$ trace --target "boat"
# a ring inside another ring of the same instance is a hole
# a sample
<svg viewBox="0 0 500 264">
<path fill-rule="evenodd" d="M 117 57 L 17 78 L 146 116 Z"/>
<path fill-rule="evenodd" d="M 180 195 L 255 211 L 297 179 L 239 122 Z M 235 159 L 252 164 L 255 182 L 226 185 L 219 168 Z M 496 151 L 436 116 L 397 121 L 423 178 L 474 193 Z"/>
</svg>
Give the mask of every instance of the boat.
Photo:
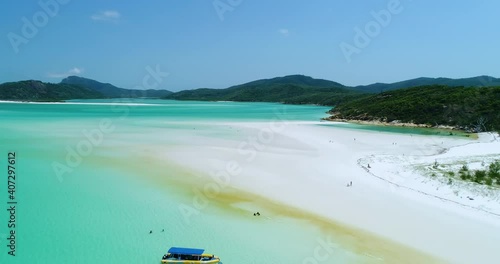
<svg viewBox="0 0 500 264">
<path fill-rule="evenodd" d="M 220 262 L 220 258 L 212 254 L 208 254 L 204 253 L 204 249 L 189 248 L 171 247 L 168 251 L 162 258 L 161 263 L 189 264 L 223 264 Z"/>
</svg>

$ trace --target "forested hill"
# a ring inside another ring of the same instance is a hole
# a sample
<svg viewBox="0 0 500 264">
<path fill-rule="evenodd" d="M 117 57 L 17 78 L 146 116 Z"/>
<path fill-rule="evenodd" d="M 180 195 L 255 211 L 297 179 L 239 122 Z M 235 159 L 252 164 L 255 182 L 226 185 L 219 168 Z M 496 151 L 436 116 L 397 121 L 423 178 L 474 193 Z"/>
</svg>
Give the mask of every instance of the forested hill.
<svg viewBox="0 0 500 264">
<path fill-rule="evenodd" d="M 329 87 L 342 88 L 346 88 L 346 86 L 336 82 L 328 80 L 320 79 L 313 78 L 308 76 L 296 74 L 297 75 L 290 75 L 282 77 L 277 77 L 269 79 L 262 79 L 230 87 L 235 89 L 242 87 L 253 87 L 267 85 L 267 86 L 283 84 L 292 84 L 296 85 L 313 87 L 322 88 Z"/>
<path fill-rule="evenodd" d="M 500 79 L 489 76 L 477 76 L 477 77 L 454 79 L 448 78 L 432 78 L 424 77 L 407 80 L 393 83 L 376 83 L 368 85 L 362 86 L 356 86 L 351 88 L 362 92 L 377 93 L 394 90 L 407 88 L 412 87 L 434 85 L 442 85 L 458 87 L 460 86 L 469 87 L 483 87 L 500 86 Z"/>
<path fill-rule="evenodd" d="M 157 90 L 151 89 L 147 90 L 137 89 L 130 89 L 120 88 L 108 83 L 102 83 L 91 79 L 75 76 L 69 76 L 61 81 L 62 84 L 69 84 L 76 85 L 90 89 L 98 92 L 109 98 L 118 98 L 122 97 L 129 98 L 145 97 L 156 98 L 160 98 L 173 93 L 167 90 Z"/>
<path fill-rule="evenodd" d="M 456 79 L 446 78 L 428 78 L 424 77 L 393 83 L 375 83 L 370 85 L 350 87 L 329 80 L 317 79 L 302 75 L 288 75 L 290 76 L 279 77 L 254 81 L 224 89 L 216 89 L 204 88 L 192 90 L 185 90 L 168 95 L 163 99 L 188 100 L 217 101 L 226 101 L 273 102 L 278 102 L 294 104 L 308 104 L 335 105 L 341 102 L 365 96 L 362 94 L 374 94 L 386 91 L 403 89 L 420 86 L 438 85 L 453 86 L 475 87 L 500 86 L 500 79 L 487 76 L 481 76 L 469 78 Z"/>
<path fill-rule="evenodd" d="M 293 75 L 289 76 L 259 80 L 223 89 L 212 89 L 206 88 L 182 91 L 166 96 L 165 99 L 186 100 L 221 101 L 267 102 L 278 102 L 292 104 L 306 104 L 335 105 L 341 102 L 354 99 L 364 94 L 360 92 L 351 90 L 338 83 L 330 81 L 318 79 L 314 79 L 310 77 L 301 75 Z"/>
<path fill-rule="evenodd" d="M 71 99 L 92 99 L 105 98 L 102 94 L 93 90 L 83 87 L 66 84 L 62 84 L 44 83 L 40 81 L 28 80 L 27 81 L 11 82 L 0 84 L 0 100 L 27 101 L 59 101 Z"/>
<path fill-rule="evenodd" d="M 434 85 L 391 91 L 372 95 L 340 104 L 331 111 L 332 119 L 360 120 L 390 122 L 397 122 L 434 125 L 446 125 L 470 131 L 500 131 L 500 87 L 454 87 Z"/>
</svg>

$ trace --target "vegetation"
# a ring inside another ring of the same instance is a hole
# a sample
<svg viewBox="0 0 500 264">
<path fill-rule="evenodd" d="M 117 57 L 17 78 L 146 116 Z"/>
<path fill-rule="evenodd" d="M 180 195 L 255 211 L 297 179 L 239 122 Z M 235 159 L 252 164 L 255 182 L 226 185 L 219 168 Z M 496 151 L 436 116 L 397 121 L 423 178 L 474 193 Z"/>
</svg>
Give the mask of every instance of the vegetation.
<svg viewBox="0 0 500 264">
<path fill-rule="evenodd" d="M 333 106 L 342 102 L 347 102 L 367 95 L 363 93 L 351 90 L 338 83 L 324 80 L 314 79 L 310 77 L 299 75 L 293 75 L 284 77 L 256 81 L 224 89 L 204 89 L 188 90 L 175 93 L 165 97 L 165 99 L 186 100 L 219 101 L 269 102 L 277 102 L 291 104 L 313 104 Z"/>
<path fill-rule="evenodd" d="M 482 170 L 470 171 L 467 165 L 463 165 L 459 172 L 460 178 L 465 181 L 469 181 L 474 182 L 480 184 L 485 184 L 489 186 L 496 185 L 500 186 L 500 160 L 497 160 L 488 166 L 488 170 Z"/>
<path fill-rule="evenodd" d="M 302 86 L 319 87 L 319 88 L 330 87 L 345 88 L 347 87 L 339 83 L 327 80 L 321 79 L 316 79 L 308 76 L 302 75 L 287 75 L 289 76 L 270 78 L 272 79 L 263 79 L 254 81 L 240 85 L 233 86 L 232 88 L 255 86 L 275 85 L 280 84 L 293 84 Z"/>
<path fill-rule="evenodd" d="M 12 82 L 0 84 L 0 100 L 27 101 L 59 101 L 71 99 L 92 99 L 103 98 L 103 95 L 97 92 L 87 88 L 66 84 L 61 84 L 45 83 L 38 81 L 30 80 L 28 81 Z"/>
<path fill-rule="evenodd" d="M 500 87 L 481 87 L 494 84 L 500 85 L 500 79 L 484 76 L 463 79 L 431 78 L 421 78 L 390 84 L 375 84 L 368 86 L 348 87 L 332 81 L 314 79 L 300 74 L 276 78 L 260 80 L 224 89 L 211 89 L 207 88 L 177 92 L 165 97 L 165 99 L 214 101 L 278 102 L 292 104 L 312 104 L 337 106 L 330 112 L 334 115 L 332 119 L 362 120 L 371 121 L 376 120 L 388 122 L 397 121 L 408 123 L 424 124 L 429 126 L 444 125 L 451 126 L 472 132 L 500 130 Z M 474 86 L 469 88 L 440 85 L 421 86 L 408 89 L 413 85 L 442 83 L 455 85 L 460 84 Z M 374 94 L 380 90 L 393 90 L 397 90 Z"/>
<path fill-rule="evenodd" d="M 60 84 L 48 83 L 44 83 L 40 81 L 32 80 L 6 83 L 0 84 L 0 100 L 27 101 L 60 101 L 74 99 L 89 99 L 112 98 L 124 97 L 128 98 L 147 97 L 151 97 L 159 98 L 172 93 L 170 91 L 164 90 L 136 90 L 119 88 L 112 85 L 102 83 L 89 79 L 73 76 L 63 80 Z"/>
<path fill-rule="evenodd" d="M 429 126 L 446 125 L 473 132 L 500 130 L 500 87 L 477 87 L 483 85 L 500 83 L 499 79 L 484 76 L 465 79 L 420 78 L 392 84 L 372 84 L 370 89 L 366 87 L 348 87 L 336 82 L 298 75 L 259 80 L 223 89 L 204 89 L 188 90 L 175 93 L 165 90 L 134 90 L 119 88 L 109 84 L 74 76 L 67 77 L 59 84 L 43 83 L 39 81 L 24 81 L 0 85 L 0 100 L 54 101 L 78 99 L 129 97 L 161 97 L 165 99 L 217 101 L 274 102 L 293 104 L 312 104 L 336 106 L 331 112 L 334 119 L 361 120 L 390 122 L 395 121 L 407 123 L 425 124 Z M 467 88 L 435 85 L 407 88 L 407 86 L 423 83 L 469 84 L 475 86 Z M 397 90 L 373 94 L 378 89 L 399 89 Z"/>
<path fill-rule="evenodd" d="M 362 92 L 376 93 L 412 87 L 435 85 L 440 85 L 456 87 L 462 86 L 467 87 L 479 87 L 500 86 L 500 79 L 487 76 L 477 76 L 479 77 L 465 78 L 460 79 L 440 78 L 427 78 L 423 77 L 389 84 L 383 83 L 377 83 L 364 86 L 358 86 L 352 88 Z"/>
<path fill-rule="evenodd" d="M 385 122 L 397 122 L 421 124 L 426 124 L 430 126 L 443 125 L 451 126 L 471 132 L 492 131 L 500 131 L 500 87 L 452 87 L 435 85 L 404 89 L 366 96 L 345 102 L 332 109 L 332 118 L 354 120 L 379 120 Z"/>
<path fill-rule="evenodd" d="M 61 81 L 62 84 L 67 84 L 76 85 L 90 89 L 96 91 L 100 93 L 104 96 L 108 98 L 135 98 L 139 97 L 160 98 L 173 93 L 167 90 L 157 90 L 151 89 L 147 90 L 129 89 L 119 88 L 111 84 L 107 83 L 103 83 L 93 80 L 76 76 L 69 76 Z"/>
<path fill-rule="evenodd" d="M 348 101 L 358 97 L 363 94 L 340 88 L 320 88 L 298 85 L 277 84 L 269 86 L 241 87 L 237 89 L 202 89 L 179 92 L 166 97 L 166 99 L 187 100 L 218 101 L 231 101 L 254 102 L 277 102 L 291 104 L 310 104 L 327 105 L 332 106 L 344 101 Z"/>
</svg>

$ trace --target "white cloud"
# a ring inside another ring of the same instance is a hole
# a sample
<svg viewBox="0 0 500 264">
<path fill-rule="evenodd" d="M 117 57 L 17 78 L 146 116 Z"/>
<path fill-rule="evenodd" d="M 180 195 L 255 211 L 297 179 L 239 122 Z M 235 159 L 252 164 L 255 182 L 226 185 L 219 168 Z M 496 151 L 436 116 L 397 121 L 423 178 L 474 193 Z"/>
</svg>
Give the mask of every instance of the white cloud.
<svg viewBox="0 0 500 264">
<path fill-rule="evenodd" d="M 77 75 L 83 73 L 83 69 L 78 68 L 74 67 L 76 68 L 73 68 L 68 71 L 70 74 L 74 74 Z"/>
<path fill-rule="evenodd" d="M 50 78 L 65 78 L 72 75 L 78 75 L 83 73 L 84 71 L 84 69 L 75 67 L 63 73 L 50 73 L 46 75 Z"/>
<path fill-rule="evenodd" d="M 106 11 L 101 11 L 92 15 L 91 18 L 92 20 L 99 21 L 117 21 L 120 19 L 121 15 L 118 11 L 112 10 L 108 10 Z"/>
<path fill-rule="evenodd" d="M 279 31 L 278 31 L 281 35 L 286 37 L 289 36 L 290 33 L 288 29 L 279 29 Z"/>
</svg>

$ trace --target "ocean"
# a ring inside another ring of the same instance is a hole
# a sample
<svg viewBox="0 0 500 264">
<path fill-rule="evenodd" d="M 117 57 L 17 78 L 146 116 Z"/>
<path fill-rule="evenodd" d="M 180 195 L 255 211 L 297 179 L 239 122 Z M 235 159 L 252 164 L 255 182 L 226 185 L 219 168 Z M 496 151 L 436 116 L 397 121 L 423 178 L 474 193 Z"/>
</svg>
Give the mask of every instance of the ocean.
<svg viewBox="0 0 500 264">
<path fill-rule="evenodd" d="M 358 263 L 373 262 L 372 256 L 358 252 L 336 234 L 312 223 L 306 219 L 275 213 L 254 216 L 251 212 L 260 210 L 265 202 L 253 201 L 244 196 L 237 201 L 214 197 L 199 196 L 197 190 L 203 187 L 198 174 L 156 155 L 157 150 L 179 149 L 191 137 L 206 140 L 221 138 L 239 140 L 240 136 L 229 128 L 215 124 L 227 122 L 270 122 L 283 118 L 290 122 L 316 122 L 325 117 L 329 107 L 304 105 L 300 106 L 269 103 L 209 102 L 174 101 L 147 99 L 121 99 L 117 100 L 73 100 L 66 103 L 39 104 L 29 103 L 0 103 L 0 166 L 4 179 L 0 184 L 0 219 L 0 263 L 157 263 L 171 246 L 202 248 L 207 252 L 220 256 L 223 263 L 245 264 L 250 263 L 268 264 L 291 263 Z M 15 153 L 15 181 L 8 183 L 8 153 Z M 9 202 L 15 202 L 15 228 L 9 228 L 8 221 L 12 219 Z M 15 252 L 8 244 L 15 240 Z M 16 232 L 12 240 L 11 231 Z"/>
</svg>

